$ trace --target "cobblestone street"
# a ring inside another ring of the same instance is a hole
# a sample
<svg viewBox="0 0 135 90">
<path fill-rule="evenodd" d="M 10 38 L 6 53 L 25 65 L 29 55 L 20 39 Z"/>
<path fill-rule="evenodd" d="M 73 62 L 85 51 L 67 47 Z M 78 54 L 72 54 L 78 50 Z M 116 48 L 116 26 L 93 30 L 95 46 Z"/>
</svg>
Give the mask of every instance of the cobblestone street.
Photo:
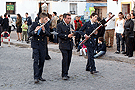
<svg viewBox="0 0 135 90">
<path fill-rule="evenodd" d="M 71 66 L 69 72 L 70 80 L 66 81 L 61 80 L 61 53 L 60 53 L 49 51 L 49 53 L 52 59 L 48 61 L 45 61 L 45 64 L 43 76 L 47 81 L 45 82 L 41 82 L 38 84 L 34 84 L 33 75 L 33 60 L 31 59 L 32 49 L 30 48 L 21 48 L 13 46 L 9 47 L 8 48 L 5 44 L 4 47 L 0 47 L 0 78 L 0 90 L 135 90 L 135 65 L 123 62 L 112 61 L 99 59 L 96 59 L 96 66 L 100 73 L 92 75 L 88 72 L 85 71 L 86 59 L 83 58 L 85 57 L 80 57 L 76 55 L 73 55 L 72 60 Z"/>
</svg>

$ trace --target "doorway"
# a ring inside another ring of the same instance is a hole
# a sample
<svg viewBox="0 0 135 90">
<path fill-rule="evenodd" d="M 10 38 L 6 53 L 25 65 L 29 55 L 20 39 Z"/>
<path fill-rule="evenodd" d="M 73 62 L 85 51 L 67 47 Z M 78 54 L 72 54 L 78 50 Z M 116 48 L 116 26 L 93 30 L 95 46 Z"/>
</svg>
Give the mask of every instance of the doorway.
<svg viewBox="0 0 135 90">
<path fill-rule="evenodd" d="M 130 14 L 130 4 L 122 4 L 122 11 L 125 17 L 129 12 Z"/>
</svg>

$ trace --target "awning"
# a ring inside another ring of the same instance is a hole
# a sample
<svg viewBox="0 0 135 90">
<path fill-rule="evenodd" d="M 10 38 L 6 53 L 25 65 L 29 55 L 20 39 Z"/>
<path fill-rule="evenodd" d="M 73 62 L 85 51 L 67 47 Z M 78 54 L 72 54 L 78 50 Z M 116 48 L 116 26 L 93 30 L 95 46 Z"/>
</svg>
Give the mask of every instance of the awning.
<svg viewBox="0 0 135 90">
<path fill-rule="evenodd" d="M 96 7 L 107 6 L 107 3 L 94 3 L 95 8 Z"/>
<path fill-rule="evenodd" d="M 93 6 L 97 7 L 100 7 L 107 6 L 107 3 L 86 3 L 86 8 L 89 7 L 95 7 Z"/>
</svg>

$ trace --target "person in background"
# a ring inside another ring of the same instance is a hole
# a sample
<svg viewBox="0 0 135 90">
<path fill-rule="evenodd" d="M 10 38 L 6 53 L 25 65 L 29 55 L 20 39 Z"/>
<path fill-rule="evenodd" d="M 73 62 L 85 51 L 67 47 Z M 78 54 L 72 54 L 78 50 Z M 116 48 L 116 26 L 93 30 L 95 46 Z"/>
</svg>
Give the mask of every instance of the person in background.
<svg viewBox="0 0 135 90">
<path fill-rule="evenodd" d="M 131 14 L 134 14 L 134 10 L 131 10 Z"/>
<path fill-rule="evenodd" d="M 7 15 L 7 13 L 5 13 L 4 16 L 3 23 L 2 21 L 3 31 L 8 31 L 9 25 L 9 21 Z"/>
<path fill-rule="evenodd" d="M 133 47 L 134 33 L 133 31 L 134 27 L 134 23 L 132 19 L 131 21 L 131 14 L 127 14 L 127 21 L 125 23 L 124 28 L 124 32 L 126 44 L 126 52 L 125 56 L 132 57 L 133 55 Z"/>
<path fill-rule="evenodd" d="M 9 35 L 11 32 L 11 28 L 13 21 L 11 17 L 9 16 L 11 15 L 8 15 L 9 25 L 9 30 L 8 28 Z"/>
<path fill-rule="evenodd" d="M 56 31 L 57 21 L 58 20 L 57 13 L 55 12 L 53 12 L 52 17 L 53 15 L 52 20 L 51 22 L 53 31 L 57 32 Z M 58 43 L 57 36 L 58 35 L 54 35 L 54 41 L 53 41 L 56 45 Z"/>
<path fill-rule="evenodd" d="M 75 26 L 75 31 L 79 31 L 79 30 L 82 26 L 82 22 L 83 21 L 79 20 L 79 16 L 76 16 L 76 20 L 74 20 Z M 76 43 L 75 47 L 77 48 L 79 44 L 81 37 L 82 36 L 78 33 L 76 33 L 75 40 L 75 45 Z"/>
<path fill-rule="evenodd" d="M 37 13 L 37 17 L 35 18 L 35 22 L 38 22 L 39 21 L 39 17 Z"/>
<path fill-rule="evenodd" d="M 50 20 L 49 19 L 49 24 L 50 32 L 53 32 L 52 26 L 51 22 L 52 24 L 52 16 L 53 15 L 49 14 L 48 17 Z M 49 37 L 49 41 L 51 42 L 55 41 L 53 39 L 53 35 L 52 33 Z"/>
<path fill-rule="evenodd" d="M 86 55 L 87 51 L 87 49 L 85 45 L 83 44 L 82 48 L 80 50 L 80 55 L 78 56 L 82 56 L 82 51 L 86 57 L 87 53 Z"/>
<path fill-rule="evenodd" d="M 20 14 L 17 14 L 16 27 L 17 25 L 17 37 L 18 37 L 17 41 L 21 41 L 22 39 L 22 28 L 21 30 L 22 22 L 22 18 Z M 19 34 L 20 34 L 20 35 L 19 36 Z M 20 40 L 20 38 L 21 38 L 21 39 Z"/>
<path fill-rule="evenodd" d="M 106 51 L 106 43 L 105 45 L 103 37 L 99 37 L 98 40 L 98 47 L 99 48 L 95 49 L 95 53 L 94 58 L 97 58 L 101 56 L 105 55 Z"/>
<path fill-rule="evenodd" d="M 123 18 L 123 13 L 121 12 L 120 11 L 118 15 L 119 17 L 119 18 L 116 22 L 115 34 L 116 38 L 117 47 L 117 51 L 114 53 L 119 54 L 120 52 L 120 43 L 121 41 L 122 49 L 121 53 L 124 54 L 125 54 L 125 46 L 123 34 L 124 32 L 124 26 L 125 20 Z"/>
<path fill-rule="evenodd" d="M 134 24 L 134 28 L 133 33 L 134 31 L 134 35 L 135 37 L 135 14 L 131 14 L 131 19 L 133 20 Z M 135 38 L 134 38 L 133 49 L 135 52 Z"/>
<path fill-rule="evenodd" d="M 2 26 L 3 20 L 2 16 L 0 16 L 0 36 L 3 30 Z M 1 45 L 1 36 L 0 38 L 0 47 Z"/>
<path fill-rule="evenodd" d="M 30 16 L 29 17 L 27 11 L 25 14 L 28 27 L 27 34 L 30 30 L 30 26 L 32 25 L 32 20 Z M 28 36 L 29 38 L 29 35 Z"/>
<path fill-rule="evenodd" d="M 24 21 L 24 23 L 21 27 L 23 32 L 22 38 L 22 42 L 24 39 L 26 42 L 27 38 L 27 30 L 28 28 L 27 21 Z M 24 38 L 25 36 L 25 40 Z"/>
<path fill-rule="evenodd" d="M 57 19 L 57 24 L 61 23 L 62 21 L 63 23 L 63 15 L 60 15 L 58 21 Z"/>
<path fill-rule="evenodd" d="M 106 24 L 106 28 L 104 29 L 106 29 L 105 33 L 105 37 L 106 45 L 109 49 L 110 48 L 113 46 L 114 37 L 115 25 L 115 19 L 113 18 Z M 110 16 L 106 19 L 109 19 L 112 15 L 112 13 L 110 11 L 108 16 Z M 110 42 L 109 44 L 109 40 L 110 38 Z"/>
</svg>

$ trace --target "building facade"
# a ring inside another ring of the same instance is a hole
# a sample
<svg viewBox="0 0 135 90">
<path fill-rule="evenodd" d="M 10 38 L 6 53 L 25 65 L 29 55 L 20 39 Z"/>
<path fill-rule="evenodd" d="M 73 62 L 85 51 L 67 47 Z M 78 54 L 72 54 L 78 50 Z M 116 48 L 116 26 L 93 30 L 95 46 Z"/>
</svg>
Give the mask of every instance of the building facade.
<svg viewBox="0 0 135 90">
<path fill-rule="evenodd" d="M 44 3 L 44 0 L 5 0 L 0 0 L 0 6 L 1 8 L 0 15 L 4 15 L 4 13 L 7 13 L 11 15 L 12 16 L 14 16 L 19 13 L 19 15 L 20 13 L 22 17 L 25 17 L 25 14 L 27 11 L 32 18 L 33 21 L 36 16 L 39 10 L 39 5 L 40 1 L 42 2 L 40 3 Z M 46 2 L 48 6 L 48 13 L 52 14 L 54 11 L 57 12 L 58 15 L 68 12 L 70 12 L 72 14 L 72 18 L 73 17 L 77 15 L 84 15 L 84 13 L 86 5 L 86 0 L 46 0 Z"/>
<path fill-rule="evenodd" d="M 134 3 L 135 5 L 135 0 L 107 0 L 107 12 L 111 12 L 116 16 L 114 17 L 118 18 L 118 14 L 119 12 L 123 12 L 124 16 L 126 16 L 126 14 L 130 13 L 132 12 L 130 11 L 135 9 L 134 6 L 135 6 Z"/>
</svg>

